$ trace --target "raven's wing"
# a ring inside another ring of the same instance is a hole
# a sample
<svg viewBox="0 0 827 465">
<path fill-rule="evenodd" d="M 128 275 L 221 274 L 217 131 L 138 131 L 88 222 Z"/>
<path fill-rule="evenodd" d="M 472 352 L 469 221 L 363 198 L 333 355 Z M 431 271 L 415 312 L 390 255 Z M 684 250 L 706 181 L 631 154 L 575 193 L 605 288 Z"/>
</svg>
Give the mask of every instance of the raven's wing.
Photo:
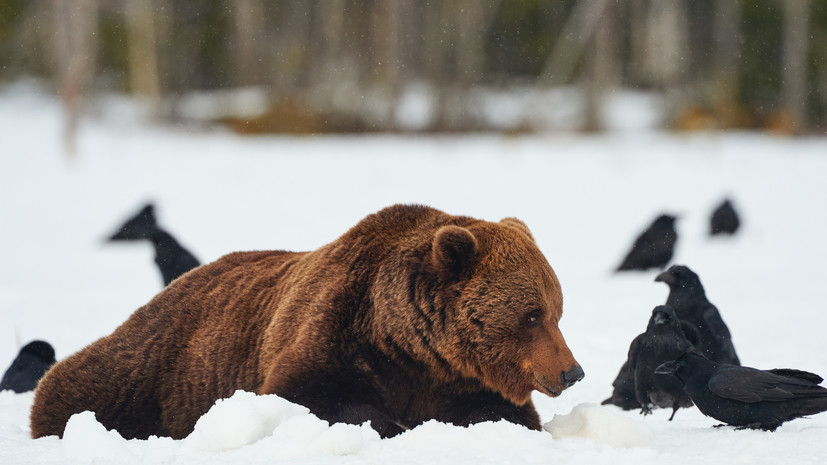
<svg viewBox="0 0 827 465">
<path fill-rule="evenodd" d="M 612 395 L 600 403 L 603 405 L 610 404 L 616 405 L 626 410 L 640 408 L 635 396 L 634 379 L 633 372 L 630 367 L 637 351 L 640 336 L 637 336 L 630 345 L 627 355 L 627 359 L 622 366 L 612 384 L 613 388 Z"/>
<path fill-rule="evenodd" d="M 718 362 L 740 365 L 740 361 L 737 355 L 731 338 L 731 334 L 727 326 L 723 320 L 717 308 L 712 303 L 707 303 L 707 307 L 702 314 L 702 320 L 707 327 L 715 337 L 716 343 L 719 353 L 717 354 Z"/>
<path fill-rule="evenodd" d="M 816 374 L 809 372 L 795 369 L 783 368 L 779 369 L 775 369 L 767 370 L 769 372 L 777 375 L 798 378 L 806 380 L 815 384 L 819 384 L 823 381 L 822 377 Z"/>
<path fill-rule="evenodd" d="M 18 355 L 6 371 L 3 376 L 2 380 L 0 380 L 0 391 L 5 390 L 13 390 L 14 387 L 21 373 L 25 371 L 25 363 L 22 359 L 21 355 Z"/>
<path fill-rule="evenodd" d="M 7 389 L 11 389 L 11 378 L 13 377 L 13 373 L 11 369 L 8 369 L 0 380 L 0 391 L 6 390 Z"/>
<path fill-rule="evenodd" d="M 697 327 L 692 323 L 687 320 L 680 320 L 682 330 L 687 340 L 695 347 L 699 346 L 701 338 L 698 331 Z"/>
<path fill-rule="evenodd" d="M 640 348 L 641 342 L 644 336 L 644 332 L 635 337 L 631 343 L 628 352 L 627 357 L 627 361 L 628 369 L 629 373 L 634 373 L 637 362 L 637 358 Z"/>
<path fill-rule="evenodd" d="M 701 318 L 706 325 L 712 330 L 714 334 L 721 338 L 729 340 L 731 339 L 731 334 L 728 328 L 724 322 L 717 308 L 712 303 L 707 303 L 706 307 L 703 312 Z"/>
<path fill-rule="evenodd" d="M 782 401 L 798 397 L 822 397 L 827 396 L 827 389 L 805 379 L 797 377 L 784 376 L 770 372 L 746 367 L 729 367 L 718 369 L 708 382 L 709 390 L 721 397 L 748 403 L 753 403 L 763 401 Z"/>
</svg>

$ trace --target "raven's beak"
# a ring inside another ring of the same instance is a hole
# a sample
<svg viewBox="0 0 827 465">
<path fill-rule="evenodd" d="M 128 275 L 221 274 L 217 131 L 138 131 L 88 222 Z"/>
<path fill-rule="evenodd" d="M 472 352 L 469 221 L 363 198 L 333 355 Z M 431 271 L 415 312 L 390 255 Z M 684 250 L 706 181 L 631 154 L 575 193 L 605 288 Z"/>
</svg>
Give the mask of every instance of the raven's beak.
<svg viewBox="0 0 827 465">
<path fill-rule="evenodd" d="M 662 364 L 658 366 L 655 370 L 655 374 L 675 374 L 677 370 L 677 363 L 674 361 L 670 361 Z"/>
<path fill-rule="evenodd" d="M 105 240 L 108 242 L 123 240 L 127 240 L 128 239 L 125 231 L 124 230 L 120 230 Z"/>
<path fill-rule="evenodd" d="M 667 284 L 669 284 L 673 283 L 674 279 L 669 270 L 668 270 L 661 273 L 655 277 L 654 281 L 659 282 L 663 282 Z"/>
</svg>

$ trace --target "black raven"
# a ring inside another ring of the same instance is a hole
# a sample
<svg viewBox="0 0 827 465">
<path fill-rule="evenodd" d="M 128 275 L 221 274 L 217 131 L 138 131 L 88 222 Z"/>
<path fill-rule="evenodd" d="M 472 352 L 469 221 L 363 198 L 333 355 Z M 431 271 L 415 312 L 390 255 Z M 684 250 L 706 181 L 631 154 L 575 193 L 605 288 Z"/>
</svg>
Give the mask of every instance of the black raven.
<svg viewBox="0 0 827 465">
<path fill-rule="evenodd" d="M 24 346 L 5 373 L 0 381 L 0 391 L 7 390 L 11 390 L 17 393 L 27 392 L 35 389 L 39 380 L 52 365 L 56 362 L 54 349 L 50 344 L 44 341 L 37 340 L 29 343 Z"/>
<path fill-rule="evenodd" d="M 668 306 L 657 306 L 653 311 L 645 332 L 637 337 L 631 344 L 628 357 L 630 369 L 634 376 L 635 394 L 643 414 L 650 414 L 653 407 L 667 408 L 671 407 L 673 411 L 669 419 L 671 421 L 679 408 L 692 407 L 692 402 L 681 385 L 676 380 L 655 375 L 655 370 L 660 364 L 673 359 L 683 353 L 692 349 L 692 345 L 686 337 L 674 310 Z"/>
<path fill-rule="evenodd" d="M 740 226 L 739 216 L 728 198 L 723 203 L 714 210 L 710 218 L 710 235 L 725 234 L 734 234 Z"/>
<path fill-rule="evenodd" d="M 713 362 L 695 353 L 686 353 L 674 360 L 661 365 L 655 370 L 658 375 L 672 375 L 682 382 L 689 396 L 702 413 L 732 426 L 773 431 L 783 423 L 804 416 L 827 411 L 827 389 L 819 385 L 823 379 L 816 374 L 793 369 L 760 370 L 753 368 Z"/>
<path fill-rule="evenodd" d="M 136 215 L 125 222 L 114 235 L 109 238 L 110 241 L 133 240 L 150 240 L 155 249 L 155 261 L 159 268 L 165 285 L 167 285 L 179 276 L 200 265 L 199 261 L 187 250 L 178 243 L 173 236 L 159 226 L 154 213 L 154 208 L 153 204 L 146 204 Z"/>
<path fill-rule="evenodd" d="M 668 270 L 656 276 L 655 281 L 666 283 L 671 288 L 666 304 L 674 309 L 683 326 L 686 334 L 698 353 L 716 362 L 739 365 L 740 362 L 731 339 L 731 335 L 718 310 L 707 298 L 703 287 L 697 274 L 687 267 L 682 265 L 673 265 Z"/>
<path fill-rule="evenodd" d="M 634 375 L 629 366 L 628 357 L 621 368 L 612 384 L 613 388 L 612 395 L 600 403 L 603 405 L 611 404 L 620 407 L 624 410 L 631 410 L 636 408 L 640 408 L 640 404 L 637 400 L 635 393 Z"/>
<path fill-rule="evenodd" d="M 627 359 L 613 385 L 615 389 L 612 396 L 601 403 L 606 404 L 613 404 L 625 409 L 641 408 L 641 413 L 650 414 L 653 407 L 672 408 L 673 412 L 669 419 L 671 421 L 679 407 L 690 407 L 692 403 L 680 383 L 676 380 L 655 375 L 655 368 L 662 363 L 673 359 L 688 350 L 692 350 L 692 345 L 686 337 L 679 321 L 672 308 L 665 306 L 657 306 L 652 312 L 646 331 L 635 338 L 630 345 Z"/>
<path fill-rule="evenodd" d="M 672 258 L 677 235 L 674 225 L 676 217 L 664 214 L 657 217 L 651 225 L 637 237 L 631 249 L 615 271 L 640 270 L 647 270 L 651 268 L 664 268 Z"/>
</svg>

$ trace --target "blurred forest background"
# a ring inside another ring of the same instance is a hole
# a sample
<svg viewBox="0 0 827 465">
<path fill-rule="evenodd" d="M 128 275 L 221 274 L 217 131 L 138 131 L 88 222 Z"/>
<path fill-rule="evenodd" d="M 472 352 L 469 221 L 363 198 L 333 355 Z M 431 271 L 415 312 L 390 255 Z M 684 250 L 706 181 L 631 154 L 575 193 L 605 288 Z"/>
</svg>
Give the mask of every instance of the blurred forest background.
<svg viewBox="0 0 827 465">
<path fill-rule="evenodd" d="M 126 92 L 145 101 L 155 119 L 181 119 L 180 100 L 191 92 L 256 89 L 258 109 L 244 116 L 224 116 L 221 121 L 239 132 L 323 133 L 328 132 L 432 132 L 485 131 L 493 129 L 479 112 L 481 91 L 525 93 L 564 89 L 580 101 L 577 119 L 578 130 L 599 131 L 605 128 L 603 112 L 607 96 L 621 89 L 642 90 L 658 96 L 664 107 L 663 127 L 675 130 L 749 128 L 791 134 L 824 133 L 827 128 L 827 0 L 302 0 L 0 0 L 0 81 L 9 82 L 32 77 L 44 79 L 61 96 L 72 122 L 90 96 L 111 92 Z M 411 124 L 398 116 L 411 91 L 425 97 L 428 117 Z M 517 132 L 548 129 L 520 119 L 502 130 Z"/>
</svg>

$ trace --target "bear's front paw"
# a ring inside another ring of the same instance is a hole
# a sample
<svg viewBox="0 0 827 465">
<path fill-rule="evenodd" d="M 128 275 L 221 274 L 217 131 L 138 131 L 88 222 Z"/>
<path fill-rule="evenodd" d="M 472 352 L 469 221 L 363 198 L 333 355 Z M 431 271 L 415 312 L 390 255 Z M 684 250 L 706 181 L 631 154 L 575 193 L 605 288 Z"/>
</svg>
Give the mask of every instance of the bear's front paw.
<svg viewBox="0 0 827 465">
<path fill-rule="evenodd" d="M 402 433 L 408 429 L 396 421 L 389 415 L 370 405 L 364 404 L 348 405 L 342 407 L 338 413 L 331 418 L 327 418 L 329 421 L 360 425 L 366 422 L 370 422 L 371 427 L 379 433 L 381 437 L 386 438 L 392 437 Z"/>
</svg>

